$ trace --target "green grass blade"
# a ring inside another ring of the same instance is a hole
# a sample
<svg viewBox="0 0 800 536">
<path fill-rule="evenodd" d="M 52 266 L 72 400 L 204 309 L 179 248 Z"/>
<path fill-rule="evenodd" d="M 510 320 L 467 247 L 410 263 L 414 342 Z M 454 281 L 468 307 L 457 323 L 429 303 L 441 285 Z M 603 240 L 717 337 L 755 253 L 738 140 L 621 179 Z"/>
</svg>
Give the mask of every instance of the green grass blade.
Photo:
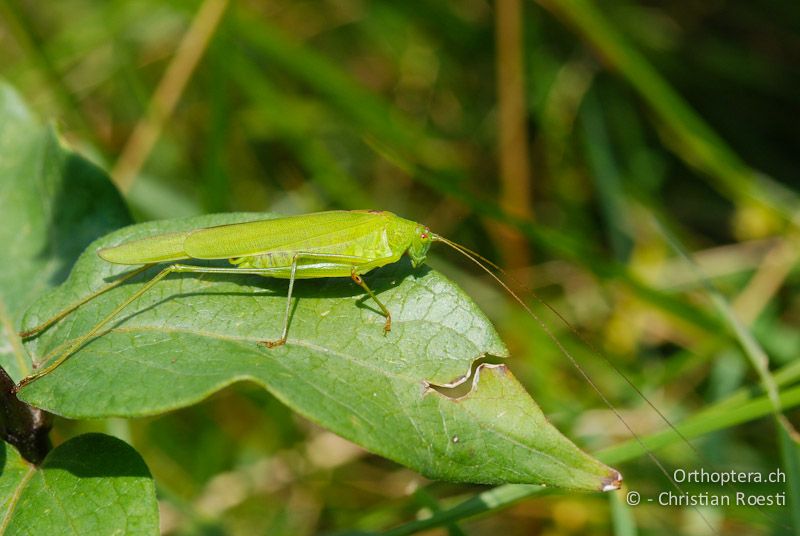
<svg viewBox="0 0 800 536">
<path fill-rule="evenodd" d="M 451 508 L 439 511 L 428 518 L 414 521 L 384 532 L 382 536 L 405 536 L 418 533 L 424 530 L 447 525 L 453 522 L 503 507 L 508 507 L 519 501 L 538 493 L 543 492 L 546 488 L 542 486 L 522 485 L 506 485 L 497 487 L 477 495 Z"/>
<path fill-rule="evenodd" d="M 795 534 L 800 534 L 800 445 L 790 437 L 789 433 L 781 427 L 778 431 L 779 435 L 782 464 L 787 479 L 788 505 L 790 509 L 791 519 Z"/>
<path fill-rule="evenodd" d="M 635 536 L 638 534 L 635 521 L 631 507 L 626 503 L 624 491 L 619 491 L 608 494 L 614 530 L 614 536 Z"/>
</svg>

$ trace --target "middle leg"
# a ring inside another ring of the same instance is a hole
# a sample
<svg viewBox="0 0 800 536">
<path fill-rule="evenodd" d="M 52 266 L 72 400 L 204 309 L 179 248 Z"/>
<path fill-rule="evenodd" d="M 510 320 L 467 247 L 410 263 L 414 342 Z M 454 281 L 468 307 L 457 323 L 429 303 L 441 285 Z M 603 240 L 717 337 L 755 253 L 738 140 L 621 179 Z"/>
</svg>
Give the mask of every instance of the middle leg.
<svg viewBox="0 0 800 536">
<path fill-rule="evenodd" d="M 351 273 L 351 279 L 363 289 L 375 302 L 380 308 L 386 319 L 384 327 L 384 333 L 386 334 L 391 331 L 391 326 L 392 322 L 391 318 L 391 314 L 387 307 L 382 303 L 368 286 L 361 276 L 357 274 L 354 267 Z"/>
</svg>

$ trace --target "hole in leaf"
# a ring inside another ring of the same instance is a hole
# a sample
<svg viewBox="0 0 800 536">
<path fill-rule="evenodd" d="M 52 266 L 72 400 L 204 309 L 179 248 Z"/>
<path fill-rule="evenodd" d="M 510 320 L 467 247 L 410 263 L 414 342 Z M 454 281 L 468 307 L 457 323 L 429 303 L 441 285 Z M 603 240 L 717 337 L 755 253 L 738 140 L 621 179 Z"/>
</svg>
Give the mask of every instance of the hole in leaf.
<svg viewBox="0 0 800 536">
<path fill-rule="evenodd" d="M 434 390 L 447 397 L 453 399 L 459 399 L 465 397 L 473 391 L 478 377 L 478 371 L 479 367 L 487 365 L 492 366 L 505 366 L 505 359 L 496 356 L 486 355 L 472 361 L 468 374 L 466 374 L 449 383 L 440 385 L 424 381 L 425 391 Z"/>
</svg>

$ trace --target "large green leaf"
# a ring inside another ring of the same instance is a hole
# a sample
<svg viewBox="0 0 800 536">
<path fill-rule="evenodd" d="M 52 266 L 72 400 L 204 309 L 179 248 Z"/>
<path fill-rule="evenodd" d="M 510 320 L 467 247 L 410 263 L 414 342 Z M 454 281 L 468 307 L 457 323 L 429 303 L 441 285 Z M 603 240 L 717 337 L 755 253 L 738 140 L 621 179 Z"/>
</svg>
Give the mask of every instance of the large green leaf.
<svg viewBox="0 0 800 536">
<path fill-rule="evenodd" d="M 393 330 L 384 336 L 383 318 L 348 278 L 297 281 L 288 344 L 272 350 L 256 343 L 279 336 L 286 303 L 286 281 L 236 274 L 186 274 L 169 276 L 122 314 L 101 337 L 91 340 L 55 371 L 24 388 L 19 396 L 31 404 L 68 417 L 134 416 L 158 413 L 194 403 L 235 381 L 250 380 L 262 385 L 298 412 L 370 450 L 414 468 L 433 478 L 457 481 L 542 483 L 577 489 L 601 490 L 617 479 L 617 473 L 583 453 L 548 423 L 539 409 L 505 366 L 480 364 L 470 376 L 474 361 L 486 355 L 504 357 L 508 352 L 489 322 L 465 293 L 440 274 L 425 267 L 413 271 L 405 261 L 368 274 L 367 280 L 393 314 Z M 155 234 L 268 217 L 249 214 L 222 214 L 133 225 L 99 239 L 81 256 L 66 283 L 37 302 L 23 319 L 26 327 L 38 324 L 131 268 L 101 261 L 95 249 Z M 38 360 L 51 359 L 157 272 L 157 267 L 94 299 L 28 343 L 27 349 Z M 467 376 L 472 383 L 468 393 L 453 399 L 430 386 L 454 383 Z"/>
<path fill-rule="evenodd" d="M 0 245 L 0 364 L 12 378 L 19 380 L 30 371 L 30 363 L 16 334 L 24 309 L 45 289 L 63 281 L 78 256 L 92 240 L 114 229 L 130 223 L 126 208 L 105 174 L 98 168 L 63 146 L 52 128 L 43 126 L 34 119 L 20 98 L 9 86 L 0 82 Z"/>
<path fill-rule="evenodd" d="M 33 466 L 24 461 L 15 450 L 7 444 L 3 444 L 2 477 L 0 481 L 0 534 L 43 535 L 65 534 L 76 535 L 99 534 L 158 534 L 158 512 L 153 481 L 145 464 L 136 451 L 118 439 L 100 434 L 86 434 L 70 440 L 51 451 L 40 466 Z"/>
</svg>

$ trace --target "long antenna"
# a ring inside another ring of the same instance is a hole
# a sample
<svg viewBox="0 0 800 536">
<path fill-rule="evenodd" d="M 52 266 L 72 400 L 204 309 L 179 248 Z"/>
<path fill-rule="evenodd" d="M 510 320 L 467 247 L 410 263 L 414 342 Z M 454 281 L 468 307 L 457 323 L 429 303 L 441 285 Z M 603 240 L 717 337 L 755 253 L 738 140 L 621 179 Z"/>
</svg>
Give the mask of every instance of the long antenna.
<svg viewBox="0 0 800 536">
<path fill-rule="evenodd" d="M 673 432 L 697 454 L 701 454 L 691 442 L 671 421 L 641 390 L 620 368 L 578 331 L 578 329 L 555 308 L 531 289 L 523 286 L 498 265 L 480 254 L 468 248 L 435 234 L 434 239 L 445 243 L 467 257 L 477 264 L 506 290 L 541 326 L 544 322 L 523 303 L 520 297 L 513 292 L 509 287 L 492 272 L 480 263 L 488 265 L 501 274 L 529 293 L 541 304 L 553 313 L 564 324 L 569 328 L 571 332 L 597 356 L 610 366 L 628 385 L 659 417 Z M 572 363 L 576 365 L 582 375 L 586 377 L 586 373 L 579 367 L 575 359 L 563 347 L 559 341 L 554 340 L 558 347 L 565 352 Z M 605 398 L 602 393 L 598 392 L 601 397 Z M 552 338 L 551 333 L 546 333 Z"/>
<path fill-rule="evenodd" d="M 586 372 L 569 350 L 568 351 L 551 330 L 549 325 L 538 315 L 499 277 L 486 266 L 488 265 L 505 275 L 504 271 L 494 263 L 477 253 L 437 234 L 431 232 L 431 238 L 446 244 L 463 255 L 478 266 L 500 285 L 540 326 L 545 333 L 553 342 L 574 367 L 628 431 L 646 454 L 675 488 L 683 495 L 683 490 L 660 461 L 645 444 L 642 438 L 633 429 L 613 404 Z M 528 290 L 533 296 L 555 314 L 562 321 L 568 326 L 570 330 L 596 354 L 602 357 L 625 381 L 695 453 L 699 453 L 691 443 L 674 425 L 643 393 L 630 379 L 603 354 L 597 350 L 578 332 L 576 328 L 551 306 L 537 295 L 534 291 Z M 704 522 L 714 533 L 718 532 L 695 506 L 695 510 L 700 516 Z"/>
</svg>

